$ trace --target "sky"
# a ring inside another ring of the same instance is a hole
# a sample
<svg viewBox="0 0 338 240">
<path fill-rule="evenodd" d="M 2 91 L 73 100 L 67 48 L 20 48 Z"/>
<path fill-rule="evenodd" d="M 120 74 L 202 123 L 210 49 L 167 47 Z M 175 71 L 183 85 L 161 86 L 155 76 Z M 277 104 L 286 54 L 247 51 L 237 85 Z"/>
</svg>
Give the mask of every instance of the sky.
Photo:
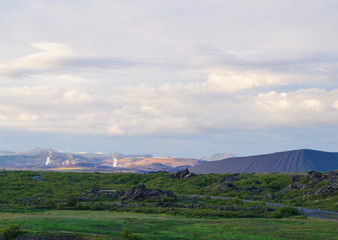
<svg viewBox="0 0 338 240">
<path fill-rule="evenodd" d="M 338 152 L 338 0 L 255 0 L 210 0 L 206 1 L 150 0 L 57 0 L 12 0 L 0 2 L 0 150 L 21 151 L 37 147 L 43 147 L 67 151 L 142 154 L 148 153 L 156 156 L 199 157 L 220 153 L 231 153 L 242 156 L 305 148 Z"/>
</svg>

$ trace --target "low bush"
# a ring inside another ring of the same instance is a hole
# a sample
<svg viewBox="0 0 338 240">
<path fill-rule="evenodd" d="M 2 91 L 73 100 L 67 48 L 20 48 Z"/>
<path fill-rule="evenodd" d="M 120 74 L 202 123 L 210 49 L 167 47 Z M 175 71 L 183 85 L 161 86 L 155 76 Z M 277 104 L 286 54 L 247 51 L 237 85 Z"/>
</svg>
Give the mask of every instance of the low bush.
<svg viewBox="0 0 338 240">
<path fill-rule="evenodd" d="M 75 207 L 78 202 L 78 197 L 74 194 L 72 194 L 68 196 L 66 202 L 67 200 L 67 205 L 71 207 Z"/>
<path fill-rule="evenodd" d="M 279 218 L 288 217 L 292 216 L 299 215 L 299 211 L 296 208 L 284 206 L 279 208 L 275 211 L 267 214 L 266 216 L 270 218 Z"/>
<path fill-rule="evenodd" d="M 125 240 L 142 240 L 142 238 L 134 234 L 133 234 L 131 230 L 127 228 L 123 228 L 122 234 L 122 238 Z"/>
<path fill-rule="evenodd" d="M 279 208 L 277 211 L 278 211 L 284 216 L 282 217 L 287 217 L 295 215 L 299 215 L 299 211 L 296 208 L 284 206 L 284 207 Z"/>
<path fill-rule="evenodd" d="M 0 239 L 7 240 L 12 240 L 18 237 L 22 232 L 20 229 L 21 228 L 17 225 L 13 224 L 14 225 L 10 225 L 6 228 L 1 230 L 0 233 Z"/>
</svg>

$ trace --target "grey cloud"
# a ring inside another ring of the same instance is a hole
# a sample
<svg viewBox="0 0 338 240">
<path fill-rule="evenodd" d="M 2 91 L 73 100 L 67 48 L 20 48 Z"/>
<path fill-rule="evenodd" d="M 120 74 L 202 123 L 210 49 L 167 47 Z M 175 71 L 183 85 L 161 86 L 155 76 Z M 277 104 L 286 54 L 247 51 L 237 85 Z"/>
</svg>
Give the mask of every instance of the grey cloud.
<svg viewBox="0 0 338 240">
<path fill-rule="evenodd" d="M 75 71 L 83 69 L 89 70 L 94 69 L 122 69 L 140 67 L 165 67 L 170 65 L 168 64 L 151 62 L 147 61 L 133 60 L 120 58 L 106 57 L 92 57 L 70 56 L 63 56 L 59 59 L 35 59 L 36 65 L 34 66 L 30 66 L 29 63 L 25 65 L 24 63 L 19 65 L 15 64 L 17 62 L 21 60 L 15 60 L 11 63 L 6 66 L 0 66 L 0 77 L 5 78 L 22 79 L 27 75 L 42 74 L 48 72 L 53 72 L 55 73 L 60 72 Z M 46 64 L 50 65 L 46 67 L 43 66 Z M 38 64 L 41 63 L 41 66 Z"/>
<path fill-rule="evenodd" d="M 161 64 L 144 61 L 132 60 L 120 58 L 104 57 L 75 57 L 77 58 L 72 58 L 64 61 L 64 66 L 67 68 L 102 68 L 117 69 L 126 68 L 130 68 L 138 66 L 161 66 Z"/>
<path fill-rule="evenodd" d="M 202 47 L 199 47 L 196 51 L 198 57 L 204 58 L 206 62 L 212 65 L 216 64 L 226 66 L 241 67 L 251 69 L 265 69 L 276 70 L 303 71 L 308 66 L 315 64 L 338 63 L 338 54 L 334 52 L 304 52 L 274 51 L 270 51 L 250 50 L 238 52 L 221 50 L 210 46 L 206 46 Z"/>
</svg>

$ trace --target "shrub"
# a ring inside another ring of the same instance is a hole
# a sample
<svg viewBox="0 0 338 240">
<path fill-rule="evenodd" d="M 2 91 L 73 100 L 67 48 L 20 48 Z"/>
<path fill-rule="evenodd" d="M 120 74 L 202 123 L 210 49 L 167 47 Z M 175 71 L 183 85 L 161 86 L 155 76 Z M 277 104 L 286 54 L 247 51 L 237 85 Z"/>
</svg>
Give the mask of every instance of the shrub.
<svg viewBox="0 0 338 240">
<path fill-rule="evenodd" d="M 270 218 L 282 218 L 283 216 L 281 212 L 277 211 L 273 211 L 273 212 L 267 214 L 266 216 Z"/>
<path fill-rule="evenodd" d="M 18 225 L 9 225 L 8 227 L 2 230 L 1 231 L 0 233 L 1 239 L 6 240 L 12 240 L 19 236 L 22 232 L 19 227 Z"/>
<path fill-rule="evenodd" d="M 57 203 L 56 200 L 52 199 L 47 199 L 45 203 L 45 207 L 48 208 L 56 208 L 57 207 Z"/>
<path fill-rule="evenodd" d="M 70 195 L 68 196 L 66 202 L 67 200 L 67 205 L 71 207 L 75 207 L 78 202 L 78 198 L 77 196 L 72 194 L 73 195 Z"/>
<path fill-rule="evenodd" d="M 295 215 L 299 215 L 299 211 L 296 208 L 284 206 L 279 208 L 275 211 L 264 214 L 265 217 L 272 218 L 280 218 L 293 216 Z"/>
<path fill-rule="evenodd" d="M 157 201 L 160 202 L 175 202 L 175 198 L 173 197 L 168 197 L 164 196 L 162 197 Z"/>
<path fill-rule="evenodd" d="M 278 211 L 279 212 L 281 213 L 283 217 L 287 217 L 295 215 L 299 215 L 299 211 L 296 208 L 284 206 L 284 207 L 279 208 Z"/>
<path fill-rule="evenodd" d="M 229 204 L 234 205 L 239 205 L 240 206 L 244 204 L 242 200 L 237 198 L 231 198 L 233 199 L 229 199 L 228 202 Z"/>
<path fill-rule="evenodd" d="M 133 234 L 131 230 L 127 228 L 123 228 L 122 234 L 122 238 L 126 240 L 141 240 L 142 238 L 134 234 Z"/>
<path fill-rule="evenodd" d="M 310 182 L 308 176 L 302 176 L 300 179 L 301 184 L 309 184 Z"/>
</svg>

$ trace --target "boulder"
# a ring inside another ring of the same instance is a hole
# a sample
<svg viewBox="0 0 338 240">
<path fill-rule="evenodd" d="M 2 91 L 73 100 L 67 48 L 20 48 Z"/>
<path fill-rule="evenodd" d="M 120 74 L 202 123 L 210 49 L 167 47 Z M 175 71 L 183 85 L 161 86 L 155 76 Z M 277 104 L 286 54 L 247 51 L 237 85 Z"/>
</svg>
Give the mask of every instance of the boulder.
<svg viewBox="0 0 338 240">
<path fill-rule="evenodd" d="M 223 177 L 218 181 L 221 183 L 230 183 L 234 182 L 238 180 L 237 176 L 239 176 L 239 173 L 234 173 L 236 174 L 231 174 L 227 176 Z"/>
<path fill-rule="evenodd" d="M 180 205 L 175 203 L 169 202 L 158 202 L 160 203 L 155 203 L 150 206 L 154 207 L 183 207 Z"/>
<path fill-rule="evenodd" d="M 256 210 L 263 209 L 263 206 L 251 206 L 246 208 L 244 209 L 246 210 L 250 210 L 248 211 L 252 210 Z"/>
<path fill-rule="evenodd" d="M 141 198 L 145 198 L 145 196 L 147 192 L 146 186 L 143 184 L 141 184 L 134 187 L 130 190 L 126 191 L 124 195 L 121 198 L 121 200 L 135 200 Z"/>
<path fill-rule="evenodd" d="M 307 174 L 309 178 L 321 178 L 322 176 L 323 175 L 319 172 L 315 171 L 309 171 Z"/>
<path fill-rule="evenodd" d="M 261 187 L 251 186 L 250 187 L 249 186 L 247 190 L 253 193 L 257 193 L 256 192 L 258 193 L 263 191 L 265 189 Z"/>
<path fill-rule="evenodd" d="M 314 184 L 316 184 L 322 181 L 324 178 L 320 172 L 314 171 L 309 171 L 307 174 L 309 181 L 310 181 Z"/>
<path fill-rule="evenodd" d="M 330 182 L 328 183 L 337 184 L 338 182 L 338 170 L 334 170 L 336 171 L 330 171 L 327 176 L 326 179 L 326 181 Z"/>
<path fill-rule="evenodd" d="M 260 185 L 261 183 L 259 180 L 255 180 L 254 185 Z"/>
<path fill-rule="evenodd" d="M 221 183 L 218 188 L 219 191 L 226 190 L 226 189 L 237 190 L 237 187 L 232 183 L 238 180 L 237 176 L 239 176 L 239 173 L 234 173 L 236 174 L 231 174 L 227 176 L 223 177 L 217 181 L 220 183 Z"/>
<path fill-rule="evenodd" d="M 188 168 L 187 167 L 186 169 L 179 171 L 176 173 L 170 176 L 172 178 L 181 180 L 181 179 L 193 177 L 198 176 L 195 174 L 190 172 Z"/>
<path fill-rule="evenodd" d="M 298 175 L 293 175 L 295 176 L 291 176 L 291 180 L 292 184 L 300 184 L 301 183 L 300 178 L 302 176 Z"/>
<path fill-rule="evenodd" d="M 334 170 L 336 171 L 330 171 L 327 175 L 316 171 L 309 171 L 307 174 L 308 181 L 307 184 L 302 184 L 301 181 L 301 176 L 299 175 L 292 176 L 292 183 L 288 184 L 282 191 L 282 194 L 292 190 L 301 190 L 315 187 L 315 185 L 324 181 L 327 185 L 324 186 L 320 188 L 314 189 L 310 191 L 301 194 L 301 196 L 308 197 L 310 197 L 314 195 L 324 195 L 333 193 L 338 191 L 338 170 Z"/>
<path fill-rule="evenodd" d="M 228 206 L 222 206 L 218 208 L 218 211 L 224 210 L 229 211 L 236 211 L 241 209 L 239 208 L 234 207 L 230 205 Z"/>
<path fill-rule="evenodd" d="M 309 197 L 319 195 L 325 195 L 333 193 L 338 192 L 338 184 L 331 184 L 333 185 L 328 185 L 318 189 L 313 190 L 309 192 L 302 194 L 302 196 Z"/>
<path fill-rule="evenodd" d="M 276 210 L 273 208 L 266 207 L 263 209 L 267 212 L 271 212 Z"/>
<path fill-rule="evenodd" d="M 311 187 L 310 185 L 306 184 L 302 184 L 301 179 L 302 176 L 300 175 L 293 175 L 295 176 L 291 176 L 291 183 L 284 187 L 283 192 L 285 193 L 289 191 L 296 190 L 301 190 L 306 189 Z"/>
<path fill-rule="evenodd" d="M 88 191 L 87 191 L 83 194 L 79 196 L 79 200 L 82 201 L 91 201 L 99 199 L 100 196 L 108 197 L 112 199 L 118 199 L 125 193 L 121 191 L 117 191 L 110 189 L 92 189 Z"/>
<path fill-rule="evenodd" d="M 237 190 L 237 187 L 232 183 L 222 183 L 218 188 L 219 191 L 227 190 L 228 189 L 233 190 Z"/>
<path fill-rule="evenodd" d="M 126 191 L 123 196 L 121 196 L 120 200 L 129 200 L 146 199 L 157 200 L 163 197 L 172 197 L 176 198 L 172 191 L 167 190 L 163 192 L 162 190 L 158 189 L 153 190 L 149 189 L 148 190 L 144 184 L 141 184 L 134 187 L 130 190 Z"/>
</svg>

